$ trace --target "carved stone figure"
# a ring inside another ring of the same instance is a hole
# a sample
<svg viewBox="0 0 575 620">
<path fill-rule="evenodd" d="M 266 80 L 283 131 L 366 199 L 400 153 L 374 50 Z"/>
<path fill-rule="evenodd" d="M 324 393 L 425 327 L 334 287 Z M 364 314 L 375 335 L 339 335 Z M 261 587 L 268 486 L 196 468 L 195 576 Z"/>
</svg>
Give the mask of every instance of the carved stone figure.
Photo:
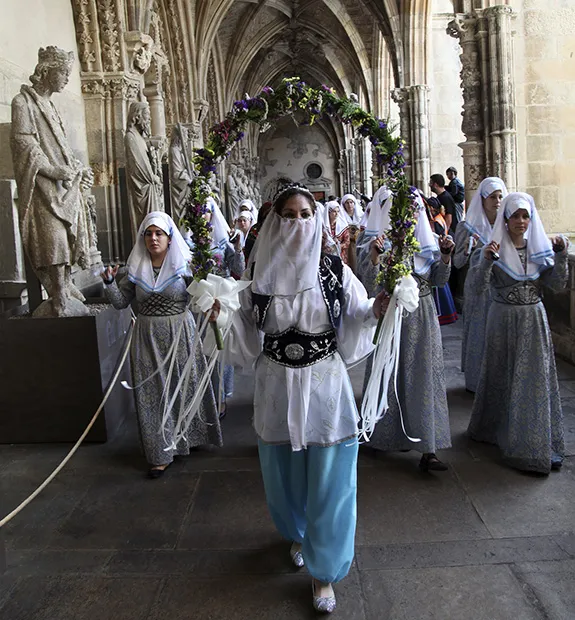
<svg viewBox="0 0 575 620">
<path fill-rule="evenodd" d="M 227 177 L 227 190 L 229 203 L 229 212 L 235 214 L 243 197 L 238 183 L 238 165 L 231 163 L 229 169 L 229 173 Z"/>
<path fill-rule="evenodd" d="M 82 268 L 89 268 L 91 234 L 88 198 L 93 181 L 93 172 L 74 156 L 66 136 L 64 123 L 51 100 L 51 95 L 62 91 L 68 82 L 74 59 L 74 54 L 51 45 L 38 51 L 38 63 L 30 80 L 33 86 L 23 85 L 20 92 L 12 101 L 11 145 L 14 169 L 19 195 L 18 205 L 21 231 L 24 248 L 33 269 L 50 297 L 34 311 L 34 316 L 48 317 L 77 316 L 88 314 L 83 295 L 74 285 L 71 278 L 71 267 L 76 263 Z"/>
<path fill-rule="evenodd" d="M 180 122 L 174 126 L 169 149 L 169 164 L 170 176 L 172 217 L 178 225 L 184 215 L 185 209 L 185 204 L 190 183 L 193 179 L 193 173 L 190 162 L 189 147 L 189 132 Z"/>
<path fill-rule="evenodd" d="M 150 110 L 148 104 L 144 102 L 132 102 L 129 109 L 125 139 L 127 184 L 130 196 L 130 217 L 133 239 L 137 239 L 137 231 L 145 216 L 151 211 L 164 211 L 163 190 L 160 162 L 156 149 L 148 141 L 151 130 Z"/>
</svg>

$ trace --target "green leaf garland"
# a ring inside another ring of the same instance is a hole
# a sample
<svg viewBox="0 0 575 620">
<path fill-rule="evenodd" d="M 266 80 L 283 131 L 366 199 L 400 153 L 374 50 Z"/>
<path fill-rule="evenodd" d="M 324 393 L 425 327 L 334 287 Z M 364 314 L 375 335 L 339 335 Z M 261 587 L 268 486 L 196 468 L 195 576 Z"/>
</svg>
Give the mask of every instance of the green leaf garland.
<svg viewBox="0 0 575 620">
<path fill-rule="evenodd" d="M 392 135 L 393 128 L 386 121 L 375 117 L 361 108 L 353 99 L 339 97 L 332 88 L 324 85 L 319 89 L 313 88 L 296 77 L 284 79 L 276 89 L 265 87 L 259 95 L 236 101 L 224 120 L 212 127 L 203 148 L 196 149 L 191 163 L 195 174 L 186 205 L 186 213 L 183 223 L 191 230 L 194 245 L 192 269 L 195 279 L 203 279 L 212 271 L 215 265 L 211 250 L 210 233 L 211 227 L 202 216 L 207 210 L 206 203 L 212 192 L 209 181 L 216 171 L 216 165 L 227 157 L 236 143 L 243 139 L 247 123 L 257 123 L 264 132 L 273 121 L 290 114 L 299 125 L 312 125 L 324 115 L 328 115 L 345 124 L 352 125 L 360 136 L 368 138 L 373 147 L 378 162 L 387 170 L 385 183 L 392 192 L 394 197 L 390 213 L 391 228 L 388 234 L 392 247 L 387 256 L 378 280 L 391 293 L 398 279 L 411 273 L 411 257 L 420 248 L 414 236 L 416 208 L 412 191 L 408 185 L 404 172 L 403 139 Z"/>
</svg>

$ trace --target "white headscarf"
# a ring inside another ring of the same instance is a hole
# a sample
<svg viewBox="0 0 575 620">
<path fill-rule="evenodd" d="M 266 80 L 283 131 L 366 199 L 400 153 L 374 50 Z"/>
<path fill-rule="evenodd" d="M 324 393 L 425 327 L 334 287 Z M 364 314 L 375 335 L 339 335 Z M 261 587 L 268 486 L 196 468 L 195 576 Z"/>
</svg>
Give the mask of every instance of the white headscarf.
<svg viewBox="0 0 575 620">
<path fill-rule="evenodd" d="M 420 245 L 420 250 L 414 255 L 414 272 L 420 275 L 425 275 L 429 270 L 431 266 L 438 258 L 440 250 L 437 240 L 437 236 L 433 232 L 428 219 L 424 201 L 420 192 L 416 189 L 416 203 L 418 208 L 416 216 L 417 220 L 414 231 L 414 235 Z"/>
<path fill-rule="evenodd" d="M 355 224 L 353 225 L 359 226 L 363 216 L 363 210 L 360 203 L 353 194 L 345 194 L 341 200 L 341 209 L 344 217 L 348 225 Z M 345 203 L 349 200 L 353 200 L 354 204 L 354 213 L 350 217 L 345 208 Z"/>
<path fill-rule="evenodd" d="M 255 263 L 252 286 L 252 292 L 259 294 L 273 296 L 292 296 L 315 287 L 318 281 L 318 274 L 322 245 L 322 221 L 317 211 L 312 219 L 293 219 L 283 218 L 273 209 L 264 222 L 252 251 Z"/>
<path fill-rule="evenodd" d="M 330 213 L 336 209 L 339 210 L 335 225 L 335 236 L 338 237 L 348 228 L 349 224 L 344 214 L 344 210 L 337 201 L 330 201 L 326 203 L 323 213 L 324 226 L 329 230 L 330 234 L 332 234 L 332 229 L 330 221 Z"/>
<path fill-rule="evenodd" d="M 498 213 L 491 239 L 500 244 L 499 259 L 496 264 L 513 278 L 520 281 L 537 279 L 543 270 L 554 266 L 554 255 L 551 241 L 547 236 L 535 205 L 534 199 L 526 193 L 516 192 L 509 194 L 503 201 Z M 530 215 L 530 221 L 529 226 L 524 236 L 527 244 L 527 265 L 524 269 L 517 251 L 509 235 L 506 222 L 518 209 L 525 209 Z"/>
<path fill-rule="evenodd" d="M 217 247 L 224 252 L 228 245 L 231 245 L 229 236 L 230 228 L 217 203 L 212 197 L 209 197 L 206 202 L 206 207 L 211 211 L 212 215 L 210 223 L 212 229 L 211 236 L 211 248 L 215 248 Z"/>
<path fill-rule="evenodd" d="M 236 217 L 237 218 L 242 211 L 249 211 L 252 215 L 252 222 L 255 222 L 257 220 L 258 210 L 254 203 L 251 199 L 245 199 L 241 201 L 238 207 L 238 211 Z"/>
<path fill-rule="evenodd" d="M 474 195 L 467 210 L 465 220 L 465 225 L 472 234 L 477 234 L 483 244 L 487 244 L 492 232 L 492 226 L 489 221 L 483 207 L 482 199 L 486 198 L 496 191 L 501 191 L 504 199 L 507 195 L 507 189 L 503 180 L 498 177 L 487 177 L 482 181 Z"/>
<path fill-rule="evenodd" d="M 376 237 L 384 233 L 390 227 L 389 215 L 389 211 L 392 201 L 392 192 L 384 185 L 377 190 L 368 206 L 370 211 L 365 223 L 365 237 Z"/>
<path fill-rule="evenodd" d="M 138 236 L 134 247 L 128 258 L 127 264 L 129 280 L 149 293 L 160 292 L 188 271 L 192 256 L 189 248 L 172 218 L 164 212 L 150 212 L 144 219 L 138 230 Z M 145 244 L 144 234 L 150 226 L 158 227 L 171 237 L 171 242 L 157 278 L 155 278 L 151 258 Z"/>
</svg>

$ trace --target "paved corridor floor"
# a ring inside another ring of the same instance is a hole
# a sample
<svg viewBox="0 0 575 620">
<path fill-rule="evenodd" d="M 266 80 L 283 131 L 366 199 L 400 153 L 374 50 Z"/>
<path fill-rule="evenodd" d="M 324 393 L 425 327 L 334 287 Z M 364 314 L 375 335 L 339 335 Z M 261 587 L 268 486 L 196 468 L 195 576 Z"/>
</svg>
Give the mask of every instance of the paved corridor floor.
<svg viewBox="0 0 575 620">
<path fill-rule="evenodd" d="M 144 478 L 145 465 L 139 452 L 135 420 L 131 420 L 113 443 L 84 446 L 56 481 L 4 530 L 9 570 L 0 576 L 0 619 L 7 620 L 287 620 L 312 618 L 310 577 L 289 567 L 288 546 L 276 533 L 266 509 L 254 435 L 250 423 L 253 382 L 249 377 L 237 377 L 235 398 L 223 425 L 225 448 L 218 450 L 201 450 L 173 465 L 162 480 L 151 481 Z M 464 435 L 472 402 L 458 370 L 461 324 L 443 328 L 446 369 L 454 448 L 439 455 L 452 466 L 445 474 L 421 474 L 416 453 L 378 454 L 364 446 L 360 453 L 357 547 L 355 564 L 348 578 L 336 587 L 339 607 L 334 617 L 349 620 L 526 620 L 575 619 L 575 368 L 558 361 L 569 456 L 561 472 L 544 477 L 523 474 L 501 465 L 496 448 L 468 442 Z M 30 493 L 60 460 L 70 446 L 38 445 L 34 446 L 0 446 L 1 517 Z M 351 371 L 356 392 L 361 389 L 363 366 Z"/>
</svg>

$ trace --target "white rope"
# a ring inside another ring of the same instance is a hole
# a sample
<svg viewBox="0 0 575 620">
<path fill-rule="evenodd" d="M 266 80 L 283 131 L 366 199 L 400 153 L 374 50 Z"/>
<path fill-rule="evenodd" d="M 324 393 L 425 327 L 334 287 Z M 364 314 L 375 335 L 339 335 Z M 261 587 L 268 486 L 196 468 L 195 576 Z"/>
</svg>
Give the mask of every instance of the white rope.
<svg viewBox="0 0 575 620">
<path fill-rule="evenodd" d="M 133 334 L 133 329 L 135 321 L 132 315 L 130 330 L 123 354 L 114 376 L 105 394 L 103 399 L 87 427 L 76 443 L 64 459 L 46 480 L 26 499 L 15 509 L 0 521 L 0 528 L 4 526 L 14 518 L 46 488 L 65 466 L 76 452 L 86 437 L 96 421 L 111 393 L 118 379 L 129 352 Z"/>
<path fill-rule="evenodd" d="M 372 371 L 365 390 L 361 409 L 362 429 L 360 435 L 364 441 L 369 442 L 377 424 L 385 415 L 388 409 L 389 384 L 392 377 L 395 396 L 398 404 L 399 416 L 403 433 L 409 441 L 417 443 L 422 440 L 410 436 L 407 432 L 397 388 L 402 326 L 404 313 L 414 312 L 419 304 L 419 292 L 416 282 L 410 275 L 400 279 L 395 288 L 383 321 L 381 335 L 377 344 L 373 357 Z"/>
</svg>

